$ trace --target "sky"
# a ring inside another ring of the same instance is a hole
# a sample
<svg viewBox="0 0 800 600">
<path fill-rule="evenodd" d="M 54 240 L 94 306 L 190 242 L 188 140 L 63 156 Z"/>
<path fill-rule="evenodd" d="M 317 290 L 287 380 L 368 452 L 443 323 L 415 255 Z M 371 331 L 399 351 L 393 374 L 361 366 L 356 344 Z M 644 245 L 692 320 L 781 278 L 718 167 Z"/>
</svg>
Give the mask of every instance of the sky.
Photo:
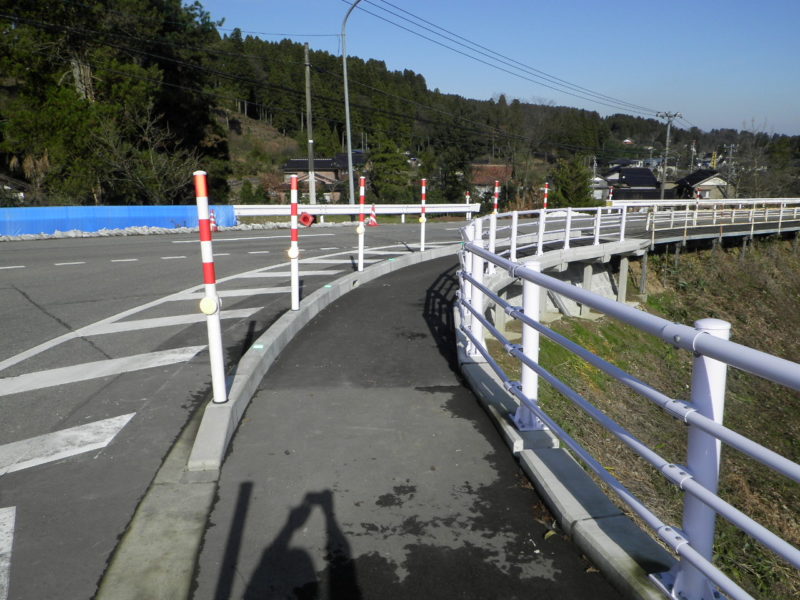
<svg viewBox="0 0 800 600">
<path fill-rule="evenodd" d="M 622 112 L 644 117 L 663 112 L 682 114 L 674 123 L 683 129 L 694 125 L 705 131 L 718 128 L 758 130 L 773 134 L 800 135 L 800 0 L 673 0 L 669 2 L 618 0 L 609 3 L 596 0 L 361 0 L 346 22 L 346 54 L 385 62 L 390 71 L 409 69 L 424 76 L 429 88 L 477 99 L 497 98 L 500 94 L 526 102 L 583 108 L 605 115 Z M 287 38 L 340 56 L 342 22 L 353 0 L 199 0 L 214 20 L 225 19 L 220 31 L 224 34 L 235 28 L 272 42 Z M 571 85 L 566 94 L 560 80 Z"/>
</svg>

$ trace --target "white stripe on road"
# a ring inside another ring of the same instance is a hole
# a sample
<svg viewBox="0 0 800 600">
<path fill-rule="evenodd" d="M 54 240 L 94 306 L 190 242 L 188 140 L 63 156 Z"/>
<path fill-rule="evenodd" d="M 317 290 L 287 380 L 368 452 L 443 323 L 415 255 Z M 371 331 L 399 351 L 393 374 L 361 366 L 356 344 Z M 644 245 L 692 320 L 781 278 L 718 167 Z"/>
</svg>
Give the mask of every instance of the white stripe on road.
<svg viewBox="0 0 800 600">
<path fill-rule="evenodd" d="M 300 261 L 303 264 L 350 264 L 357 262 L 357 258 L 353 257 L 355 258 L 332 259 L 310 258 L 304 259 Z M 364 259 L 363 263 L 374 263 L 379 262 L 384 259 L 379 259 Z"/>
<path fill-rule="evenodd" d="M 109 262 L 115 263 L 126 262 L 136 262 L 140 259 L 134 258 L 130 258 L 126 259 L 113 259 Z"/>
<path fill-rule="evenodd" d="M 237 276 L 237 278 L 286 278 L 290 277 L 290 271 L 271 271 L 269 272 L 255 272 L 245 273 Z M 333 275 L 343 272 L 339 270 L 304 271 L 300 270 L 300 276 L 322 276 Z"/>
<path fill-rule="evenodd" d="M 218 291 L 219 297 L 246 297 L 258 295 L 289 293 L 291 292 L 291 288 L 287 286 L 285 287 L 253 288 L 248 288 L 232 290 L 226 290 Z M 173 297 L 172 300 L 198 300 L 205 297 L 205 292 L 193 292 L 184 294 L 179 297 Z M 225 312 L 221 313 L 224 319 Z"/>
<path fill-rule="evenodd" d="M 80 261 L 76 262 L 70 262 L 54 263 L 54 266 L 62 266 L 77 265 L 86 264 L 85 261 Z"/>
<path fill-rule="evenodd" d="M 337 250 L 340 248 L 336 247 L 326 247 L 324 248 L 320 248 L 320 251 L 324 251 Z"/>
<path fill-rule="evenodd" d="M 290 236 L 288 228 L 286 235 L 263 236 L 259 236 L 235 238 L 214 238 L 213 243 L 222 242 L 233 242 L 255 240 L 261 240 L 265 239 L 270 240 L 287 240 Z M 334 236 L 337 234 L 329 233 L 318 233 L 316 234 L 301 234 L 301 237 L 313 237 Z M 200 240 L 176 240 L 171 242 L 175 244 L 186 243 L 198 243 Z"/>
<path fill-rule="evenodd" d="M 271 251 L 264 250 L 262 251 L 249 251 L 248 254 L 269 254 L 270 252 Z"/>
<path fill-rule="evenodd" d="M 117 434 L 131 419 L 136 413 L 127 414 L 74 427 L 0 446 L 0 475 L 25 469 L 106 447 Z"/>
<path fill-rule="evenodd" d="M 207 318 L 203 313 L 188 315 L 181 315 L 170 317 L 166 317 L 110 323 L 101 323 L 85 327 L 81 329 L 82 336 L 101 335 L 180 325 L 185 325 L 205 322 Z M 220 319 L 247 319 L 263 307 L 224 311 L 220 311 Z M 205 292 L 198 294 L 197 298 L 205 298 Z"/>
<path fill-rule="evenodd" d="M 10 577 L 10 570 L 15 524 L 16 507 L 0 508 L 0 600 L 6 600 L 8 596 Z"/>
<path fill-rule="evenodd" d="M 230 256 L 230 253 L 216 253 L 215 251 L 214 255 L 215 257 L 222 256 Z"/>
<path fill-rule="evenodd" d="M 184 259 L 187 257 L 185 256 L 164 256 L 166 257 L 161 257 L 162 260 L 167 260 Z"/>
<path fill-rule="evenodd" d="M 0 379 L 0 396 L 4 396 L 34 390 L 115 375 L 188 361 L 207 346 L 192 346 L 183 348 L 130 356 L 118 359 L 112 359 L 59 368 Z"/>
<path fill-rule="evenodd" d="M 409 251 L 388 251 L 372 250 L 368 249 L 365 249 L 365 254 L 374 255 L 402 255 L 409 254 Z"/>
<path fill-rule="evenodd" d="M 0 270 L 21 269 L 26 267 L 22 265 L 17 265 L 15 266 L 8 266 L 0 267 Z"/>
</svg>

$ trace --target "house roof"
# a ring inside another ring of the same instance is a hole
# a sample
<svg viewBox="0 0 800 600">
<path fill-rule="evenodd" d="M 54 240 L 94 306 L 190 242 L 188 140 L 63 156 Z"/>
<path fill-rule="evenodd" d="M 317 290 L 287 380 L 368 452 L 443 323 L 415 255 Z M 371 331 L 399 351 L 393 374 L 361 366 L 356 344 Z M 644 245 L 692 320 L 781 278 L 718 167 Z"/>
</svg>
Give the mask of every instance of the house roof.
<svg viewBox="0 0 800 600">
<path fill-rule="evenodd" d="M 470 164 L 470 184 L 480 186 L 493 185 L 496 180 L 502 183 L 509 181 L 512 177 L 513 169 L 511 165 L 499 164 Z"/>
<path fill-rule="evenodd" d="M 718 171 L 711 169 L 700 169 L 675 182 L 677 186 L 690 187 L 694 187 L 701 184 L 707 180 L 719 175 Z"/>
<path fill-rule="evenodd" d="M 314 171 L 331 171 L 342 170 L 346 171 L 348 167 L 346 153 L 338 153 L 332 158 L 314 158 Z M 296 158 L 288 160 L 282 167 L 285 172 L 308 172 L 308 158 Z M 366 162 L 366 154 L 360 151 L 353 151 L 352 157 L 353 167 L 358 168 L 363 167 Z"/>
<path fill-rule="evenodd" d="M 604 178 L 609 179 L 611 175 L 618 173 L 619 177 L 613 182 L 617 185 L 625 186 L 633 188 L 658 188 L 658 180 L 649 168 L 639 167 L 617 167 L 604 174 Z"/>
</svg>

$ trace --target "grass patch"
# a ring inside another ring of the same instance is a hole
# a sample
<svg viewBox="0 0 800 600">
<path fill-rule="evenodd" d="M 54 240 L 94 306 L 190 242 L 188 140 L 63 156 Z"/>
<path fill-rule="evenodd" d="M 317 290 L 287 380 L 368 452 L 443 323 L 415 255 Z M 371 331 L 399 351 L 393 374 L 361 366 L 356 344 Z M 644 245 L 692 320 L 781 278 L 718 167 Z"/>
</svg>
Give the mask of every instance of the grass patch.
<svg viewBox="0 0 800 600">
<path fill-rule="evenodd" d="M 648 288 L 653 290 L 644 309 L 671 320 L 689 324 L 700 318 L 713 317 L 732 322 L 732 340 L 800 363 L 800 344 L 796 343 L 800 322 L 800 258 L 794 254 L 790 242 L 775 239 L 753 243 L 743 258 L 739 249 L 689 252 L 676 259 L 671 255 L 651 255 Z M 672 463 L 685 464 L 687 426 L 667 416 L 662 410 L 554 343 L 542 338 L 540 361 L 542 365 Z M 596 322 L 574 319 L 562 319 L 552 325 L 553 329 L 674 398 L 689 401 L 693 357 L 631 327 L 606 318 Z M 554 419 L 668 524 L 681 526 L 684 494 L 540 378 L 540 404 Z M 729 367 L 724 424 L 794 461 L 800 463 L 800 394 Z M 721 469 L 720 496 L 797 547 L 800 543 L 800 486 L 730 448 L 724 447 Z M 715 562 L 754 597 L 787 600 L 800 597 L 800 572 L 719 517 L 715 545 Z M 519 379 L 519 365 L 493 341 L 491 351 L 512 378 Z M 631 288 L 640 275 L 631 270 Z"/>
</svg>

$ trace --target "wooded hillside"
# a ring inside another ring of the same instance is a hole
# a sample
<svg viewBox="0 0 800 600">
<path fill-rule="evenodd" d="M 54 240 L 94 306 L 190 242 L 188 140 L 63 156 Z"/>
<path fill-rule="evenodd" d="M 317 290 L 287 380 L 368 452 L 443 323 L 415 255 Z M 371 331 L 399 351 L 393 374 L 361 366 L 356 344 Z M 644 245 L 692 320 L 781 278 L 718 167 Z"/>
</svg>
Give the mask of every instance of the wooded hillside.
<svg viewBox="0 0 800 600">
<path fill-rule="evenodd" d="M 190 173 L 200 167 L 210 172 L 215 202 L 228 198 L 228 178 L 279 180 L 279 166 L 291 155 L 305 155 L 304 45 L 288 40 L 271 42 L 233 32 L 222 36 L 200 3 L 183 6 L 180 0 L 2 0 L 0 12 L 0 179 L 25 192 L 25 204 L 114 204 L 191 202 Z M 408 70 L 389 72 L 383 62 L 350 57 L 348 63 L 354 147 L 367 149 L 373 157 L 373 183 L 385 191 L 383 201 L 406 201 L 413 194 L 407 182 L 422 176 L 432 180 L 432 201 L 462 199 L 470 162 L 499 162 L 514 165 L 514 195 L 534 194 L 557 158 L 575 159 L 587 166 L 615 158 L 660 156 L 667 129 L 661 121 L 620 114 L 604 117 L 598 113 L 566 107 L 527 104 L 501 96 L 487 102 L 429 90 L 423 75 Z M 731 129 L 706 132 L 673 127 L 670 144 L 673 163 L 689 165 L 689 146 L 694 139 L 698 152 L 736 153 L 740 195 L 800 195 L 797 178 L 800 138 Z M 314 136 L 317 156 L 330 156 L 343 150 L 344 112 L 341 57 L 311 50 Z M 237 130 L 243 121 L 258 123 L 257 134 L 248 136 Z M 404 152 L 420 160 L 418 170 L 408 169 Z M 0 194 L 0 206 L 19 202 L 16 195 Z"/>
</svg>

